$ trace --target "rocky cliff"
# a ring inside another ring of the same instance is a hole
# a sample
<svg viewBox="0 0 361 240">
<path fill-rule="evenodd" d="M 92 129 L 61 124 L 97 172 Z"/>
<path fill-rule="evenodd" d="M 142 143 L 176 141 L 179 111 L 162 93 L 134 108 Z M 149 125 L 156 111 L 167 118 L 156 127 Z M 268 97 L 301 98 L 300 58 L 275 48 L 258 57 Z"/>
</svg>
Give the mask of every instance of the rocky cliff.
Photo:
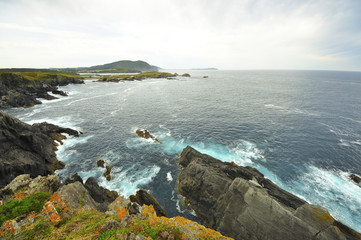
<svg viewBox="0 0 361 240">
<path fill-rule="evenodd" d="M 181 239 L 188 240 L 200 240 L 204 239 L 211 240 L 225 240 L 230 239 L 213 230 L 181 217 L 167 218 L 163 216 L 157 216 L 157 201 L 148 193 L 143 190 L 135 195 L 136 202 L 113 193 L 101 187 L 93 180 L 88 179 L 84 185 L 80 176 L 74 176 L 61 184 L 57 175 L 50 175 L 45 177 L 39 176 L 33 180 L 28 173 L 17 177 L 4 188 L 0 190 L 0 239 L 115 239 L 138 240 L 150 239 L 167 240 Z M 139 203 L 149 200 L 153 203 Z"/>
<path fill-rule="evenodd" d="M 63 86 L 72 83 L 85 83 L 76 76 L 72 76 L 64 74 L 48 73 L 35 73 L 0 73 L 0 108 L 19 107 L 29 107 L 41 103 L 37 98 L 42 98 L 50 100 L 57 98 L 52 95 L 48 94 L 48 92 L 52 92 L 54 94 L 67 95 L 65 92 L 58 90 L 57 86 Z"/>
<path fill-rule="evenodd" d="M 330 240 L 335 239 L 361 239 L 361 235 L 333 218 L 325 208 L 312 205 L 280 188 L 255 169 L 250 167 L 243 167 L 230 163 L 226 163 L 207 155 L 203 154 L 188 146 L 183 151 L 179 159 L 179 163 L 183 168 L 179 175 L 178 182 L 178 190 L 207 226 L 219 231 L 225 235 L 236 239 L 251 240 L 297 239 L 301 240 L 310 239 Z"/>
<path fill-rule="evenodd" d="M 0 111 L 0 187 L 4 186 L 20 174 L 28 173 L 33 177 L 40 175 L 44 176 L 52 173 L 57 169 L 61 168 L 65 165 L 57 160 L 55 152 L 57 144 L 62 142 L 60 141 L 66 137 L 60 134 L 65 133 L 69 135 L 78 136 L 79 132 L 68 128 L 63 128 L 52 124 L 44 123 L 30 125 L 26 124 L 4 112 Z"/>
</svg>

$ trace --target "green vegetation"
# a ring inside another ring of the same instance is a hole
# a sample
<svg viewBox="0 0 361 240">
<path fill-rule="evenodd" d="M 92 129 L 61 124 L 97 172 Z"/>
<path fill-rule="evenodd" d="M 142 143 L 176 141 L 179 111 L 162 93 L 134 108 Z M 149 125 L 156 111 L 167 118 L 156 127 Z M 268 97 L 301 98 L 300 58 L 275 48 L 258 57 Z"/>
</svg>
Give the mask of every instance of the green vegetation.
<svg viewBox="0 0 361 240">
<path fill-rule="evenodd" d="M 56 72 L 58 73 L 50 72 L 17 72 L 19 73 L 14 73 L 20 75 L 28 80 L 32 80 L 30 81 L 37 80 L 50 80 L 58 77 L 67 78 L 82 78 L 82 76 L 70 73 L 64 73 Z"/>
<path fill-rule="evenodd" d="M 44 192 L 39 192 L 23 198 L 24 199 L 18 200 L 11 200 L 5 203 L 4 205 L 0 206 L 0 226 L 6 221 L 31 212 L 33 211 L 36 212 L 40 212 L 47 199 L 49 199 L 51 195 L 50 193 Z"/>
<path fill-rule="evenodd" d="M 126 228 L 117 229 L 103 232 L 99 235 L 98 239 L 102 240 L 111 239 L 119 239 L 118 234 L 130 233 L 134 233 L 136 235 L 140 234 L 146 237 L 150 237 L 153 239 L 157 239 L 160 233 L 165 231 L 166 232 L 173 234 L 177 240 L 181 239 L 181 235 L 180 231 L 177 227 L 164 225 L 165 224 L 151 225 L 150 225 L 148 220 L 136 220 L 135 222 L 131 224 Z"/>
</svg>

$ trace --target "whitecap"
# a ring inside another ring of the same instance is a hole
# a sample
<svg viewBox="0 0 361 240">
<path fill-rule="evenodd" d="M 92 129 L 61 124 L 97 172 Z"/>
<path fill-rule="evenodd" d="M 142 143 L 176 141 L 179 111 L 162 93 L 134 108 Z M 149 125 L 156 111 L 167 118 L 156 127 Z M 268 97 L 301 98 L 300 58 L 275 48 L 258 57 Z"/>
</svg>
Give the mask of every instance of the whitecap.
<svg viewBox="0 0 361 240">
<path fill-rule="evenodd" d="M 354 183 L 349 177 L 350 173 L 337 170 L 329 170 L 323 169 L 313 166 L 308 166 L 306 172 L 301 175 L 297 181 L 293 182 L 290 191 L 302 195 L 304 199 L 313 204 L 322 206 L 327 208 L 333 217 L 345 223 L 346 223 L 357 231 L 361 231 L 361 188 Z"/>
<path fill-rule="evenodd" d="M 166 174 L 166 178 L 168 182 L 172 182 L 173 180 L 173 176 L 172 178 L 171 172 L 169 172 Z"/>
</svg>

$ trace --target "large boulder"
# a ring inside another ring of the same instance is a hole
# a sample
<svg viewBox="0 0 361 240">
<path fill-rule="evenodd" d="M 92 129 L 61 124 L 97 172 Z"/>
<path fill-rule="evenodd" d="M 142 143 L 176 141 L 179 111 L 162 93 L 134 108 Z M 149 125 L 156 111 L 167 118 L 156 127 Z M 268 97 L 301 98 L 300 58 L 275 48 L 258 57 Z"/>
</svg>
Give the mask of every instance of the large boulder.
<svg viewBox="0 0 361 240">
<path fill-rule="evenodd" d="M 63 163 L 57 160 L 55 152 L 57 143 L 54 141 L 56 140 L 61 143 L 61 140 L 65 138 L 61 133 L 66 133 L 70 135 L 78 136 L 80 134 L 76 131 L 68 128 L 63 128 L 52 124 L 44 123 L 30 125 L 22 122 L 19 120 L 4 112 L 0 111 L 0 187 L 3 187 L 20 174 L 29 174 L 33 178 L 39 175 L 44 176 L 51 174 L 57 169 L 64 167 Z"/>
<path fill-rule="evenodd" d="M 218 231 L 225 235 L 236 239 L 249 240 L 261 239 L 265 240 L 282 239 L 326 239 L 361 239 L 361 235 L 355 231 L 332 218 L 326 209 L 319 206 L 314 206 L 278 187 L 257 170 L 250 167 L 243 167 L 230 163 L 222 162 L 210 156 L 203 154 L 188 146 L 183 151 L 179 159 L 179 163 L 183 168 L 179 175 L 178 182 L 178 190 L 185 198 L 185 202 L 188 202 L 205 225 Z"/>
<path fill-rule="evenodd" d="M 112 202 L 119 196 L 117 192 L 115 191 L 111 191 L 98 185 L 97 181 L 93 177 L 89 177 L 91 178 L 88 178 L 84 185 L 85 187 L 89 192 L 93 199 L 99 203 L 105 203 L 109 204 Z"/>
</svg>

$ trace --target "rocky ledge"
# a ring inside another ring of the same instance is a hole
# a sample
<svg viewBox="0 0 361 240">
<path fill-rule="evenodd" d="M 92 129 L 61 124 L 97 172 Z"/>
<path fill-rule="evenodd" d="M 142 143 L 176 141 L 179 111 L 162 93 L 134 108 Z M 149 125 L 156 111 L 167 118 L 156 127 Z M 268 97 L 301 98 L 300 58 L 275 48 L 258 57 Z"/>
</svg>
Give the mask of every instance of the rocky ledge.
<svg viewBox="0 0 361 240">
<path fill-rule="evenodd" d="M 64 163 L 57 160 L 55 152 L 58 144 L 62 144 L 62 140 L 66 138 L 62 133 L 74 136 L 78 136 L 79 132 L 69 128 L 64 128 L 51 124 L 45 122 L 31 125 L 24 123 L 4 112 L 0 111 L 0 187 L 3 187 L 20 174 L 30 174 L 32 178 L 40 175 L 45 176 L 52 173 L 57 169 L 64 167 Z"/>
<path fill-rule="evenodd" d="M 63 86 L 67 85 L 71 83 L 77 84 L 84 83 L 78 76 L 72 75 L 52 73 L 47 74 L 45 73 L 32 73 L 0 73 L 0 108 L 19 107 L 30 107 L 36 104 L 42 103 L 36 98 L 42 98 L 50 100 L 58 98 L 47 93 L 52 91 L 52 93 L 64 96 L 68 95 L 65 92 L 58 90 L 58 86 Z"/>
<path fill-rule="evenodd" d="M 0 189 L 0 239 L 114 239 L 143 240 L 147 239 L 168 240 L 180 239 L 189 240 L 226 240 L 230 239 L 211 229 L 206 228 L 198 223 L 179 217 L 168 218 L 163 216 L 165 212 L 158 203 L 152 195 L 143 190 L 138 191 L 136 195 L 128 199 L 99 186 L 93 178 L 88 178 L 84 185 L 81 178 L 75 175 L 61 183 L 57 175 L 50 175 L 45 177 L 39 176 L 33 179 L 27 174 L 17 176 L 6 188 Z"/>
<path fill-rule="evenodd" d="M 251 240 L 297 239 L 301 240 L 310 239 L 328 240 L 337 239 L 361 239 L 361 235 L 357 232 L 334 219 L 327 210 L 319 206 L 312 205 L 277 186 L 256 169 L 249 167 L 242 167 L 232 163 L 226 163 L 207 155 L 203 154 L 188 146 L 183 151 L 178 162 L 183 168 L 179 175 L 178 182 L 178 190 L 185 198 L 185 202 L 190 204 L 199 218 L 203 220 L 205 225 L 218 231 L 225 235 L 236 239 Z"/>
</svg>

